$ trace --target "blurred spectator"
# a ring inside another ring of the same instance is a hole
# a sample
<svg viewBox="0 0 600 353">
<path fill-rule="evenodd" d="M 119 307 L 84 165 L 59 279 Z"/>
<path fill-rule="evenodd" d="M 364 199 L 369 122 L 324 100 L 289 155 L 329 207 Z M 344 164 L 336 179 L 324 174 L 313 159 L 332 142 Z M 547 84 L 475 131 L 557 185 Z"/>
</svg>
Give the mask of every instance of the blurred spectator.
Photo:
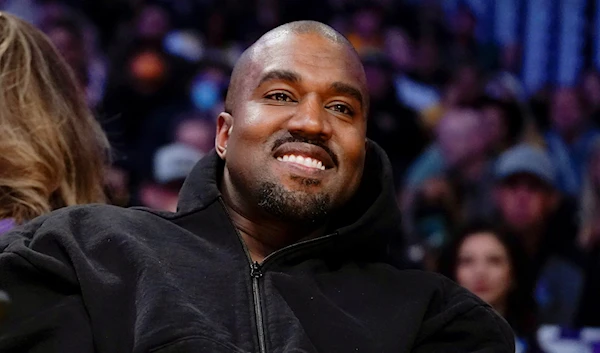
<svg viewBox="0 0 600 353">
<path fill-rule="evenodd" d="M 86 35 L 82 24 L 71 18 L 66 17 L 47 24 L 42 28 L 75 73 L 81 87 L 84 89 L 89 106 L 93 108 L 100 102 L 103 96 L 106 74 L 106 65 L 97 48 L 86 45 Z"/>
<path fill-rule="evenodd" d="M 380 145 L 387 153 L 393 167 L 395 176 L 400 177 L 413 160 L 423 149 L 428 141 L 426 134 L 418 123 L 417 114 L 397 101 L 395 88 L 393 82 L 391 65 L 387 59 L 380 55 L 369 55 L 363 60 L 368 88 L 371 98 L 368 125 L 368 136 Z"/>
<path fill-rule="evenodd" d="M 385 52 L 396 74 L 403 74 L 412 70 L 414 66 L 414 46 L 411 39 L 405 31 L 397 27 L 391 27 L 386 30 L 384 37 Z"/>
<path fill-rule="evenodd" d="M 498 99 L 505 101 L 510 101 L 523 102 L 527 99 L 525 89 L 518 76 L 520 69 L 521 56 L 520 55 L 520 47 L 516 44 L 508 44 L 502 50 L 502 52 L 499 70 L 492 75 L 486 87 L 486 94 Z"/>
<path fill-rule="evenodd" d="M 578 244 L 585 250 L 590 251 L 600 244 L 600 139 L 594 145 L 591 152 L 589 160 L 586 166 L 582 190 L 579 207 L 580 217 L 580 232 L 578 238 Z"/>
<path fill-rule="evenodd" d="M 375 52 L 382 52 L 384 41 L 382 31 L 383 10 L 377 3 L 367 3 L 356 10 L 353 16 L 353 22 L 352 31 L 346 35 L 348 39 L 360 55 L 369 54 Z"/>
<path fill-rule="evenodd" d="M 215 131 L 216 131 L 214 124 L 210 121 L 199 119 L 186 119 L 179 123 L 175 131 L 175 141 L 195 148 L 205 154 L 214 148 Z"/>
<path fill-rule="evenodd" d="M 483 88 L 481 74 L 480 70 L 473 63 L 465 63 L 457 67 L 451 79 L 446 86 L 442 97 L 438 104 L 429 107 L 422 112 L 422 116 L 423 124 L 427 129 L 432 130 L 436 127 L 440 119 L 444 116 L 445 112 L 453 108 L 468 107 L 474 107 L 483 95 Z"/>
<path fill-rule="evenodd" d="M 153 153 L 152 168 L 147 175 L 153 176 L 141 182 L 139 196 L 139 201 L 141 205 L 155 209 L 175 212 L 178 198 L 178 194 L 183 182 L 196 163 L 214 147 L 216 130 L 213 122 L 188 115 L 183 115 L 172 130 L 173 142 L 163 145 Z"/>
<path fill-rule="evenodd" d="M 550 156 L 557 168 L 557 183 L 559 190 L 569 197 L 578 197 L 580 190 L 584 168 L 589 157 L 592 146 L 600 136 L 600 132 L 597 128 L 593 127 L 589 117 L 584 110 L 582 99 L 576 90 L 572 88 L 559 88 L 554 91 L 550 105 L 550 112 L 551 128 L 545 133 L 545 139 Z"/>
<path fill-rule="evenodd" d="M 523 119 L 519 108 L 515 103 L 508 101 L 502 101 L 494 98 L 484 97 L 477 104 L 481 110 L 483 121 L 483 131 L 486 138 L 486 145 L 491 156 L 496 156 L 500 153 L 516 144 L 522 136 L 523 132 Z"/>
<path fill-rule="evenodd" d="M 529 260 L 519 241 L 511 234 L 499 228 L 485 222 L 472 222 L 462 229 L 443 252 L 438 270 L 475 294 L 488 303 L 509 322 L 515 333 L 517 346 L 516 352 L 540 352 L 535 335 L 537 327 L 536 322 L 536 307 L 533 295 L 533 280 L 530 269 Z"/>
<path fill-rule="evenodd" d="M 414 59 L 412 69 L 407 76 L 408 81 L 403 83 L 399 92 L 400 96 L 404 103 L 416 110 L 421 111 L 429 107 L 438 103 L 440 99 L 440 95 L 439 91 L 447 81 L 447 76 L 442 67 L 440 57 L 440 44 L 436 38 L 423 37 L 415 41 Z M 410 91 L 414 87 L 419 91 L 411 93 Z M 422 93 L 426 96 L 421 97 Z"/>
<path fill-rule="evenodd" d="M 173 141 L 176 136 L 178 127 L 185 120 L 197 121 L 190 132 L 199 130 L 194 128 L 200 125 L 200 129 L 209 131 L 211 135 L 214 134 L 215 126 L 214 119 L 223 109 L 225 95 L 231 69 L 227 65 L 209 62 L 201 62 L 197 68 L 197 72 L 188 77 L 187 82 L 183 87 L 186 93 L 166 98 L 151 111 L 147 111 L 142 124 L 134 130 L 137 138 L 129 140 L 129 150 L 130 160 L 127 165 L 133 174 L 130 187 L 135 194 L 137 185 L 144 176 L 149 174 L 153 164 L 152 157 L 158 148 Z M 214 137 L 209 141 L 211 149 L 214 145 Z"/>
<path fill-rule="evenodd" d="M 580 264 L 581 257 L 574 244 L 577 229 L 572 205 L 561 202 L 561 197 L 556 188 L 556 174 L 552 162 L 543 150 L 525 145 L 519 145 L 504 152 L 499 158 L 496 166 L 495 177 L 497 181 L 496 202 L 501 222 L 517 236 L 532 262 L 531 268 L 536 279 L 536 300 L 540 310 L 539 315 L 539 323 L 570 325 L 574 324 L 576 311 L 579 301 L 584 279 Z"/>
<path fill-rule="evenodd" d="M 490 196 L 492 189 L 491 178 L 493 166 L 487 155 L 486 137 L 481 134 L 482 122 L 481 112 L 471 109 L 456 109 L 448 112 L 437 127 L 437 142 L 428 148 L 409 169 L 401 204 L 404 216 L 405 232 L 413 237 L 415 242 L 425 242 L 431 251 L 438 249 L 448 240 L 448 234 L 459 224 L 467 220 L 491 216 L 493 210 Z"/>
<path fill-rule="evenodd" d="M 65 206 L 106 201 L 104 190 L 104 172 L 108 162 L 109 150 L 107 140 L 100 126 L 91 113 L 68 65 L 60 56 L 47 37 L 31 25 L 9 14 L 0 13 L 0 104 L 2 108 L 0 119 L 0 196 L 2 203 L 0 210 L 0 233 L 15 224 L 21 224 L 40 215 Z"/>
<path fill-rule="evenodd" d="M 590 116 L 592 120 L 595 125 L 600 125 L 600 73 L 596 70 L 588 70 L 582 75 L 580 91 L 585 103 L 585 108 L 586 114 Z"/>
<path fill-rule="evenodd" d="M 164 7 L 147 3 L 141 10 L 136 19 L 135 24 L 135 34 L 137 35 L 137 39 L 140 40 L 151 43 L 160 43 L 172 27 L 171 18 L 170 14 Z"/>
<path fill-rule="evenodd" d="M 600 303 L 597 298 L 600 298 L 600 140 L 594 146 L 584 176 L 584 184 L 582 190 L 580 204 L 580 221 L 581 227 L 578 239 L 578 243 L 583 250 L 587 253 L 589 260 L 586 270 L 586 283 L 579 311 L 577 324 L 580 326 L 587 326 L 600 327 Z"/>
<path fill-rule="evenodd" d="M 158 210 L 172 212 L 176 212 L 178 199 L 178 194 L 185 179 L 196 163 L 203 157 L 204 153 L 191 146 L 179 143 L 174 143 L 161 147 L 154 156 L 154 163 L 153 178 L 142 183 L 140 194 L 140 199 L 143 206 Z"/>
<path fill-rule="evenodd" d="M 452 42 L 448 48 L 450 56 L 450 62 L 454 65 L 467 61 L 475 61 L 480 68 L 490 71 L 495 70 L 498 66 L 497 57 L 498 59 L 498 51 L 494 43 L 490 42 L 483 42 L 476 39 L 477 18 L 470 7 L 463 1 L 452 15 L 449 21 L 452 38 Z"/>
</svg>

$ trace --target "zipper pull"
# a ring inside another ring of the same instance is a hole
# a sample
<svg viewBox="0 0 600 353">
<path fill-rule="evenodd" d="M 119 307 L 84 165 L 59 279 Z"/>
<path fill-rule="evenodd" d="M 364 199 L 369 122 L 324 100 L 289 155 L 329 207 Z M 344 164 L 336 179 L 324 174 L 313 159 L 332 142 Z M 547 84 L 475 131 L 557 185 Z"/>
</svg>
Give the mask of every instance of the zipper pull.
<svg viewBox="0 0 600 353">
<path fill-rule="evenodd" d="M 259 263 L 257 262 L 255 262 L 251 264 L 251 274 L 250 272 L 251 277 L 259 279 L 257 278 L 259 278 L 263 276 L 263 274 L 261 271 L 261 267 Z"/>
</svg>

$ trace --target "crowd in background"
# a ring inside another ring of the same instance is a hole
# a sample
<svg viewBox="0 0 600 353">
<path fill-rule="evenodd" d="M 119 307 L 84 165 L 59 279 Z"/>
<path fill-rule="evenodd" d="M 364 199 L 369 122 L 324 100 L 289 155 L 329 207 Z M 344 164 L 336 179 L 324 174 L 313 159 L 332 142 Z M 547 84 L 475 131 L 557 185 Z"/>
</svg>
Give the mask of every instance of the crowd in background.
<svg viewBox="0 0 600 353">
<path fill-rule="evenodd" d="M 575 85 L 546 87 L 528 94 L 521 83 L 520 45 L 482 41 L 477 35 L 478 19 L 470 6 L 461 3 L 450 12 L 443 10 L 441 1 L 259 0 L 151 0 L 64 1 L 52 0 L 2 0 L 0 9 L 17 14 L 44 31 L 73 69 L 90 105 L 111 141 L 113 164 L 107 175 L 106 189 L 113 204 L 175 210 L 182 181 L 195 163 L 214 147 L 215 120 L 223 105 L 232 67 L 243 50 L 267 30 L 291 20 L 310 19 L 326 22 L 348 37 L 363 60 L 371 99 L 368 136 L 386 149 L 394 170 L 398 204 L 402 214 L 403 240 L 399 263 L 444 273 L 487 301 L 506 318 L 531 352 L 541 349 L 533 338 L 541 324 L 554 324 L 565 329 L 600 325 L 600 128 L 600 74 L 594 67 L 584 68 Z"/>
</svg>

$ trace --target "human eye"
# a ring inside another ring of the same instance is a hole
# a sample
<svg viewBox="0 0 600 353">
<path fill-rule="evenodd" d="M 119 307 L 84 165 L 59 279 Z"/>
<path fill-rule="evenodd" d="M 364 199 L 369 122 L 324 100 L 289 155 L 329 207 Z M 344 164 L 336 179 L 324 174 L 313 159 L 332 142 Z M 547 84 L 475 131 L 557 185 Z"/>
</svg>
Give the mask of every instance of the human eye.
<svg viewBox="0 0 600 353">
<path fill-rule="evenodd" d="M 274 92 L 276 93 L 272 93 L 265 96 L 265 98 L 281 102 L 293 102 L 294 100 L 288 94 L 281 92 Z"/>
<path fill-rule="evenodd" d="M 328 106 L 328 109 L 347 115 L 352 116 L 354 115 L 354 110 L 347 105 L 342 103 L 335 103 Z"/>
</svg>

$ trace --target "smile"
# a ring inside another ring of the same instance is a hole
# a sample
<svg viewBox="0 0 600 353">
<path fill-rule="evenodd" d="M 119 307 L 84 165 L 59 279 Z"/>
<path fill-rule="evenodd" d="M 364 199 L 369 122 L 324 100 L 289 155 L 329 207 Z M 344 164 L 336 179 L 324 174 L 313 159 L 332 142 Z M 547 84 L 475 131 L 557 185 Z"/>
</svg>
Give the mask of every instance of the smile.
<svg viewBox="0 0 600 353">
<path fill-rule="evenodd" d="M 277 160 L 286 163 L 292 163 L 319 170 L 324 170 L 326 169 L 322 161 L 313 158 L 293 155 L 294 154 L 285 154 L 287 155 L 277 157 Z"/>
</svg>

